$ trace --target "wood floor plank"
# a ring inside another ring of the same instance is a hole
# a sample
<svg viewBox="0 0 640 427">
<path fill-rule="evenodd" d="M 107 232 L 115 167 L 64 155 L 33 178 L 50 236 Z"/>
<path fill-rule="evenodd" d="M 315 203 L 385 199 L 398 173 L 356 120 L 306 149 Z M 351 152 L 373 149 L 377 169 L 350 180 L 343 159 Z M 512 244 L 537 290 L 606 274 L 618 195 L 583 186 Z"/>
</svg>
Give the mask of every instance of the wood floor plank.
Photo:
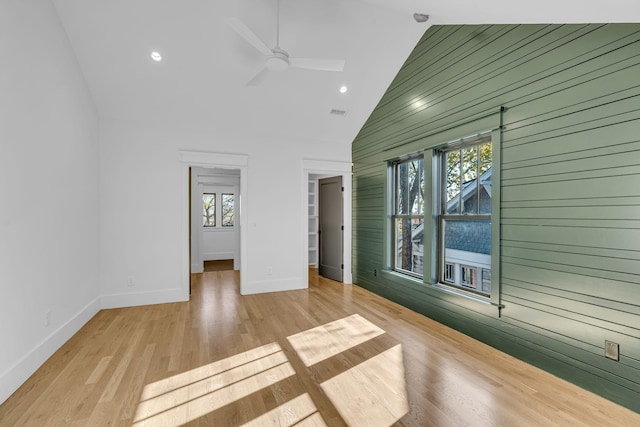
<svg viewBox="0 0 640 427">
<path fill-rule="evenodd" d="M 193 294 L 189 302 L 101 311 L 44 364 L 19 390 L 0 406 L 0 426 L 138 426 L 285 425 L 310 426 L 511 426 L 554 425 L 597 426 L 607 425 L 640 426 L 640 414 L 634 413 L 356 286 L 345 285 L 318 277 L 315 269 L 310 271 L 310 289 L 287 292 L 244 296 L 239 295 L 239 272 L 230 271 L 207 272 L 193 276 Z"/>
<path fill-rule="evenodd" d="M 85 383 L 86 384 L 94 384 L 99 381 L 102 376 L 107 368 L 110 362 L 113 358 L 113 356 L 104 356 L 100 361 Z"/>
</svg>

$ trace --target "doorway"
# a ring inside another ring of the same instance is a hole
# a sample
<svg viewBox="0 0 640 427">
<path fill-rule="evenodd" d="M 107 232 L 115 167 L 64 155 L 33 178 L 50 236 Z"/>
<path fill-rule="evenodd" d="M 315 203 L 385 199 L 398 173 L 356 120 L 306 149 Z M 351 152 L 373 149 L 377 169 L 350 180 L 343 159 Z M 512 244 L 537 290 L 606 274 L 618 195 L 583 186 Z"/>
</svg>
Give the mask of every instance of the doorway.
<svg viewBox="0 0 640 427">
<path fill-rule="evenodd" d="M 192 248 L 191 241 L 191 229 L 190 222 L 194 224 L 202 224 L 202 206 L 197 209 L 191 209 L 192 192 L 190 168 L 201 168 L 230 171 L 236 171 L 239 175 L 239 188 L 238 195 L 235 199 L 235 214 L 234 225 L 237 229 L 239 267 L 233 266 L 240 271 L 240 293 L 243 294 L 246 288 L 247 244 L 246 234 L 242 231 L 247 229 L 247 216 L 242 208 L 246 205 L 248 166 L 248 155 L 242 155 L 180 150 L 181 174 L 181 216 L 180 239 L 182 258 L 180 291 L 188 301 L 192 265 L 190 253 Z"/>
<path fill-rule="evenodd" d="M 342 195 L 343 203 L 341 215 L 342 219 L 341 224 L 344 228 L 342 232 L 342 266 L 342 283 L 350 284 L 352 280 L 351 265 L 351 186 L 352 166 L 350 162 L 307 159 L 303 159 L 303 178 L 302 185 L 303 203 L 302 210 L 303 214 L 301 218 L 304 240 L 302 253 L 304 258 L 301 262 L 301 273 L 308 284 L 309 274 L 309 267 L 317 267 L 319 259 L 318 254 L 319 243 L 317 238 L 319 206 L 319 193 L 318 189 L 319 179 L 331 177 L 340 177 L 344 188 Z"/>
<path fill-rule="evenodd" d="M 240 270 L 239 210 L 237 204 L 241 197 L 240 188 L 240 169 L 231 169 L 192 167 L 191 184 L 191 245 L 191 273 L 203 273 L 206 262 L 215 261 L 231 260 L 232 264 L 231 269 Z"/>
</svg>

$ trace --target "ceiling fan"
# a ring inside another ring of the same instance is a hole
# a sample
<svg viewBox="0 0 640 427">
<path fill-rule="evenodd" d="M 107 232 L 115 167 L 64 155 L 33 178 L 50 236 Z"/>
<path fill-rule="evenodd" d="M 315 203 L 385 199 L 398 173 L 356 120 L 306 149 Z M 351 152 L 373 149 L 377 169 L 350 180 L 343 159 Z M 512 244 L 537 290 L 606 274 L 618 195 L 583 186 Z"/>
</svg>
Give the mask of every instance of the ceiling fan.
<svg viewBox="0 0 640 427">
<path fill-rule="evenodd" d="M 250 44 L 266 57 L 266 62 L 264 68 L 246 84 L 249 86 L 256 86 L 265 78 L 268 72 L 273 71 L 283 71 L 290 67 L 310 70 L 343 72 L 345 61 L 343 60 L 314 58 L 296 58 L 290 57 L 288 53 L 279 46 L 279 0 L 276 0 L 276 44 L 274 48 L 270 48 L 251 30 L 237 18 L 230 18 L 228 21 L 231 27 Z"/>
</svg>

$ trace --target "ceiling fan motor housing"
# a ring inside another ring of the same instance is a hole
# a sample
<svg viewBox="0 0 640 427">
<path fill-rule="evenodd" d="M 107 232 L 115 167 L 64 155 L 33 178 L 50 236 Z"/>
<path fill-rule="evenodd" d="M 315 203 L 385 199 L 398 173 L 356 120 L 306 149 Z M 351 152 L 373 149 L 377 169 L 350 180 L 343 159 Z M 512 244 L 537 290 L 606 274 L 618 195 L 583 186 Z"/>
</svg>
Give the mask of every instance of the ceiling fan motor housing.
<svg viewBox="0 0 640 427">
<path fill-rule="evenodd" d="M 283 71 L 287 69 L 289 65 L 289 56 L 287 52 L 283 50 L 278 47 L 272 48 L 272 56 L 267 57 L 266 64 L 266 69 L 273 71 Z"/>
</svg>

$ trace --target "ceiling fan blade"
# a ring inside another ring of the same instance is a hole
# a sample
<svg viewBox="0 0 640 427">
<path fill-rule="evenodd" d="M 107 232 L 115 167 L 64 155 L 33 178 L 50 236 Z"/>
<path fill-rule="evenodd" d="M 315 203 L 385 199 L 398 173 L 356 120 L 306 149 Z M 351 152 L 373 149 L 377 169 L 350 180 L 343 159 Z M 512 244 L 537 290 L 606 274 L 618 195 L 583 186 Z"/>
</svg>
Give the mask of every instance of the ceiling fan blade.
<svg viewBox="0 0 640 427">
<path fill-rule="evenodd" d="M 243 23 L 239 19 L 235 18 L 229 18 L 227 21 L 232 28 L 250 44 L 263 54 L 269 56 L 273 54 L 272 50 L 251 30 Z"/>
<path fill-rule="evenodd" d="M 248 82 L 247 82 L 246 86 L 257 86 L 264 80 L 268 73 L 268 72 L 267 68 L 264 68 L 259 72 Z"/>
<path fill-rule="evenodd" d="M 343 60 L 328 59 L 312 58 L 289 58 L 289 65 L 292 67 L 304 69 L 324 71 L 333 71 L 340 72 L 344 70 L 345 61 Z"/>
</svg>

